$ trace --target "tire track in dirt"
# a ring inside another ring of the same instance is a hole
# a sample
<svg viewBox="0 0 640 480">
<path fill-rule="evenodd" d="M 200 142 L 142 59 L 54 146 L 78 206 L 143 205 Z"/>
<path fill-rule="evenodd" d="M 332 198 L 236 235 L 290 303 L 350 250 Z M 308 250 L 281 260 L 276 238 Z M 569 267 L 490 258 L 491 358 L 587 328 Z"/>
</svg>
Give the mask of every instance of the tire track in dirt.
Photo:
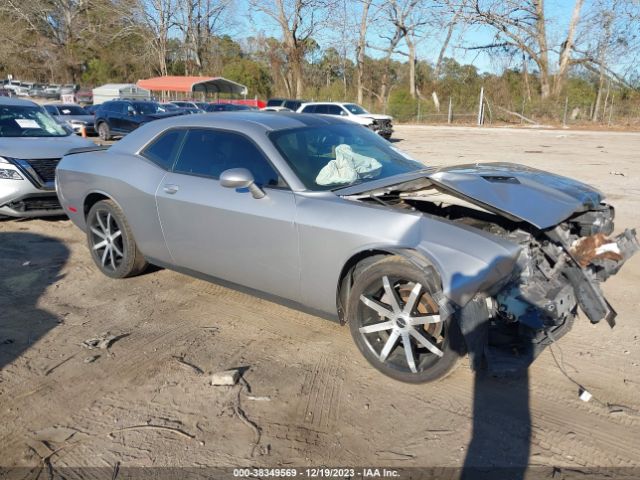
<svg viewBox="0 0 640 480">
<path fill-rule="evenodd" d="M 318 359 L 312 371 L 307 371 L 298 402 L 298 417 L 306 426 L 322 431 L 329 431 L 337 424 L 340 418 L 340 407 L 342 392 L 343 375 L 341 366 L 327 355 L 322 355 Z"/>
</svg>

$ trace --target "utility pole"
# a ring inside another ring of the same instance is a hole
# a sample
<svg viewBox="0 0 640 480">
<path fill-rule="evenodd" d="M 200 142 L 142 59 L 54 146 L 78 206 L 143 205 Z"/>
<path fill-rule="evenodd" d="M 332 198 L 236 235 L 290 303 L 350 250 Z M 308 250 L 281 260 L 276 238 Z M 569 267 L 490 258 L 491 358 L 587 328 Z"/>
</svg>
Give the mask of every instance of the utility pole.
<svg viewBox="0 0 640 480">
<path fill-rule="evenodd" d="M 478 112 L 477 125 L 480 126 L 483 124 L 483 117 L 484 109 L 483 111 L 484 95 L 484 87 L 481 87 L 480 97 L 479 106 Z"/>
</svg>

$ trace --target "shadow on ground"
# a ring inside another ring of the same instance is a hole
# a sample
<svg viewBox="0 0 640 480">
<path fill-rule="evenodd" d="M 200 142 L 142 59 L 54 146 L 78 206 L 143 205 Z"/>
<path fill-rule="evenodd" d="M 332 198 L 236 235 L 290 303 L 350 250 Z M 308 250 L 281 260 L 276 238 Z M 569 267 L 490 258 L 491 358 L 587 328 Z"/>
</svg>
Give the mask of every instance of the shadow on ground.
<svg viewBox="0 0 640 480">
<path fill-rule="evenodd" d="M 69 258 L 69 250 L 59 240 L 38 234 L 23 232 L 0 232 L 0 369 L 11 363 L 60 322 L 58 318 L 37 306 L 38 300 L 47 288 L 62 278 L 60 272 Z"/>
<path fill-rule="evenodd" d="M 531 438 L 531 418 L 529 400 L 529 383 L 528 370 L 515 378 L 493 378 L 484 371 L 475 372 L 473 399 L 473 426 L 472 437 L 468 447 L 461 478 L 463 480 L 490 480 L 499 479 L 520 480 L 524 479 L 529 461 Z"/>
</svg>

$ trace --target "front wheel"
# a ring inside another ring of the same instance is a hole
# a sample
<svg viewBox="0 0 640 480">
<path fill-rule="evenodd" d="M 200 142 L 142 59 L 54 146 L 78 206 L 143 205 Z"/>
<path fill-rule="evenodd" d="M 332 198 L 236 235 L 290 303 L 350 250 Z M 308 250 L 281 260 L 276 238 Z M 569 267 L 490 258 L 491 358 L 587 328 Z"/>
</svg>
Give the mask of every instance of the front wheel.
<svg viewBox="0 0 640 480">
<path fill-rule="evenodd" d="M 431 267 L 423 271 L 400 257 L 392 256 L 378 261 L 367 268 L 356 278 L 348 300 L 347 318 L 352 336 L 359 349 L 371 365 L 383 373 L 397 380 L 410 383 L 426 383 L 442 377 L 452 370 L 459 357 L 459 341 L 455 321 L 451 317 L 444 319 L 439 316 L 439 308 L 433 296 L 440 290 L 437 272 Z"/>
<path fill-rule="evenodd" d="M 122 211 L 113 200 L 102 200 L 93 205 L 87 216 L 87 240 L 93 260 L 103 274 L 113 278 L 123 278 L 137 275 L 143 272 L 148 265 L 142 254 L 137 247 L 130 228 Z"/>
</svg>

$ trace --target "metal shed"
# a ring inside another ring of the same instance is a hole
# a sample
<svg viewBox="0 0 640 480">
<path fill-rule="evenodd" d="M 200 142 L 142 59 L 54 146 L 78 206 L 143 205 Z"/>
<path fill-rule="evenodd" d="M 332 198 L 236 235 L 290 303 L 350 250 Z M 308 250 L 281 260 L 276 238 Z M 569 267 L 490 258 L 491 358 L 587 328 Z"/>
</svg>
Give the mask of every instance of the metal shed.
<svg viewBox="0 0 640 480">
<path fill-rule="evenodd" d="M 151 99 L 151 92 L 134 84 L 106 84 L 93 89 L 93 101 L 94 105 L 100 104 L 109 100 L 120 98 L 145 99 Z"/>
</svg>

